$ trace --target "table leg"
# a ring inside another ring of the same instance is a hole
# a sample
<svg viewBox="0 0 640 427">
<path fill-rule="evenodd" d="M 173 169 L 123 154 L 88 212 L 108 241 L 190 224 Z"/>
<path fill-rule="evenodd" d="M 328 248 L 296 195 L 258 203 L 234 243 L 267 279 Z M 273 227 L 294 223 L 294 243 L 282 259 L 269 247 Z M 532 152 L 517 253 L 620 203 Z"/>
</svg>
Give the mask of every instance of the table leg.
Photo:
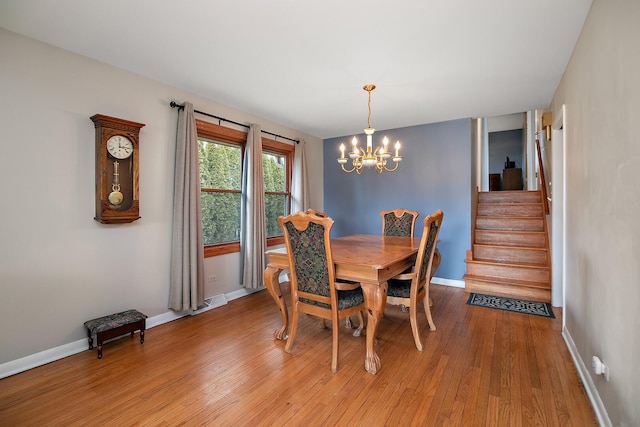
<svg viewBox="0 0 640 427">
<path fill-rule="evenodd" d="M 284 270 L 268 265 L 264 272 L 264 278 L 265 284 L 270 294 L 274 300 L 280 311 L 282 322 L 282 326 L 274 331 L 274 338 L 281 340 L 286 340 L 288 337 L 287 333 L 288 329 L 288 314 L 285 302 L 281 290 L 279 280 L 279 275 Z"/>
<path fill-rule="evenodd" d="M 371 284 L 361 283 L 364 295 L 367 312 L 366 350 L 365 363 L 365 368 L 368 373 L 375 375 L 381 366 L 380 360 L 375 351 L 374 345 L 378 326 L 383 314 L 386 305 L 387 293 L 387 282 L 380 284 Z"/>
</svg>

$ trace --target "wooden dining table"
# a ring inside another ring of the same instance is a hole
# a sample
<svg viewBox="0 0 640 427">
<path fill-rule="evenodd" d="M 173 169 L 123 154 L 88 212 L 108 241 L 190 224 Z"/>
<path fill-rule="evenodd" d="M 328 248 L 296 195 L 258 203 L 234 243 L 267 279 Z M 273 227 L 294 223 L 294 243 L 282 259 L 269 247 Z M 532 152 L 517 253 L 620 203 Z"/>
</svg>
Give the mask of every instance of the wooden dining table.
<svg viewBox="0 0 640 427">
<path fill-rule="evenodd" d="M 335 266 L 336 278 L 360 282 L 363 291 L 367 313 L 365 370 L 374 376 L 382 366 L 374 347 L 376 333 L 386 305 L 387 293 L 387 280 L 414 265 L 420 242 L 419 238 L 359 234 L 331 239 L 331 247 Z M 266 251 L 268 263 L 264 273 L 265 285 L 279 308 L 283 325 L 274 332 L 274 338 L 281 340 L 287 340 L 289 319 L 286 304 L 281 291 L 279 279 L 280 273 L 290 268 L 286 248 L 280 248 Z"/>
</svg>

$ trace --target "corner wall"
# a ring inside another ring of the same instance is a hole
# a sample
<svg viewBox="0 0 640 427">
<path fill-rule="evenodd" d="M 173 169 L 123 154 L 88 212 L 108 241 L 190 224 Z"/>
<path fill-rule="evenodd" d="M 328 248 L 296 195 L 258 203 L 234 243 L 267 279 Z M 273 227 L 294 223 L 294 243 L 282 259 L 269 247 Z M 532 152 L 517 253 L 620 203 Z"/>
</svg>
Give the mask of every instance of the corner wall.
<svg viewBox="0 0 640 427">
<path fill-rule="evenodd" d="M 638 119 L 640 112 L 640 2 L 628 0 L 595 0 L 569 63 L 552 102 L 551 109 L 554 119 L 565 105 L 566 187 L 566 282 L 565 333 L 588 391 L 595 397 L 597 410 L 604 425 L 640 426 L 640 364 L 640 317 L 637 312 L 640 299 L 640 238 L 638 174 L 640 170 L 640 143 L 638 139 Z M 595 354 L 610 367 L 610 380 L 594 375 L 591 369 L 591 359 Z"/>
<path fill-rule="evenodd" d="M 258 122 L 265 129 L 288 137 L 306 139 L 309 159 L 322 159 L 322 143 L 319 139 L 205 99 L 198 96 L 4 30 L 0 28 L 0 133 L 3 152 L 0 180 L 4 183 L 0 231 L 0 358 L 0 364 L 86 339 L 83 321 L 134 307 L 151 317 L 166 314 L 168 299 L 174 157 L 177 112 L 168 106 L 172 100 L 193 102 L 197 109 L 245 123 Z M 89 118 L 96 112 L 146 124 L 140 134 L 140 220 L 124 225 L 104 225 L 94 221 L 94 126 Z M 231 254 L 205 260 L 206 275 L 216 272 L 219 282 L 207 284 L 206 296 L 210 297 L 239 290 L 238 254 Z M 314 206 L 322 207 L 322 161 L 310 162 L 311 198 Z"/>
</svg>

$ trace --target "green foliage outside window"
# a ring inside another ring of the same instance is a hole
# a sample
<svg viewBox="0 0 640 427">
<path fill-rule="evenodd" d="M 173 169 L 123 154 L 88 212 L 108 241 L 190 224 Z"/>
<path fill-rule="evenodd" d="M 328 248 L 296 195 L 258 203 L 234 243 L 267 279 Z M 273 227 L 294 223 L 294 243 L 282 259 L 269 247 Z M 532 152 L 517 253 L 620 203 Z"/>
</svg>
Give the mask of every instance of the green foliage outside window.
<svg viewBox="0 0 640 427">
<path fill-rule="evenodd" d="M 203 190 L 201 194 L 203 233 L 204 244 L 207 245 L 237 241 L 240 235 L 241 197 L 241 158 L 241 146 L 203 140 L 199 140 L 200 183 Z M 285 156 L 272 153 L 263 153 L 263 163 L 265 192 L 286 192 L 286 162 Z M 283 235 L 277 220 L 278 216 L 287 214 L 289 205 L 288 194 L 265 194 L 265 213 L 267 236 L 270 237 Z M 231 190 L 229 191 L 210 191 L 212 190 Z"/>
</svg>

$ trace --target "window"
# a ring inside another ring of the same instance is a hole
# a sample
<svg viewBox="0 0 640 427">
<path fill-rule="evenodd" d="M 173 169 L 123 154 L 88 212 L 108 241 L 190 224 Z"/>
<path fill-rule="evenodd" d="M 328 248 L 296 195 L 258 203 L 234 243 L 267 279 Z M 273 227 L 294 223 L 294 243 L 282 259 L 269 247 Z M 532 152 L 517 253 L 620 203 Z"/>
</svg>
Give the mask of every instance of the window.
<svg viewBox="0 0 640 427">
<path fill-rule="evenodd" d="M 243 155 L 247 133 L 202 121 L 196 120 L 200 166 L 201 196 L 203 224 L 203 237 L 206 257 L 239 251 L 242 173 Z M 263 164 L 265 188 L 265 215 L 268 246 L 283 243 L 282 232 L 277 221 L 278 216 L 289 214 L 291 201 L 290 186 L 294 146 L 263 138 Z"/>
</svg>

